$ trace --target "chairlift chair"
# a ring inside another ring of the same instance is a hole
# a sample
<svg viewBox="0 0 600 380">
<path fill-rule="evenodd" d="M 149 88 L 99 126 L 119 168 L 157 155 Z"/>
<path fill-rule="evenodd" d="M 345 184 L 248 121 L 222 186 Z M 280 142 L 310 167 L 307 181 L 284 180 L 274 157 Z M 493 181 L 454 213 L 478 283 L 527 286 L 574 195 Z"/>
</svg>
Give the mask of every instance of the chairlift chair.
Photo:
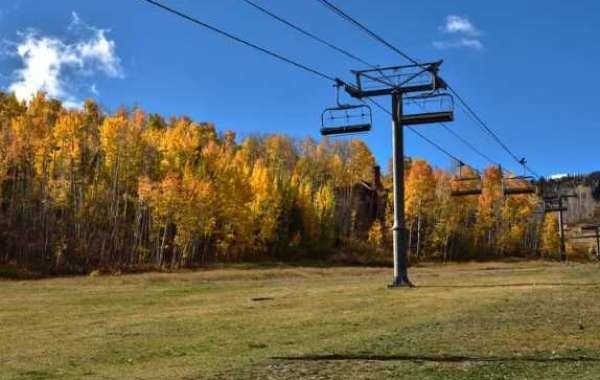
<svg viewBox="0 0 600 380">
<path fill-rule="evenodd" d="M 449 93 L 429 93 L 424 95 L 414 96 L 404 98 L 407 102 L 415 104 L 419 106 L 423 112 L 402 115 L 402 124 L 409 125 L 427 124 L 432 123 L 452 122 L 454 119 L 454 99 Z M 436 108 L 431 111 L 428 106 L 432 105 Z"/>
<path fill-rule="evenodd" d="M 372 124 L 372 109 L 367 105 L 338 105 L 338 106 L 325 109 L 321 116 L 321 127 L 320 131 L 323 136 L 363 133 L 370 131 Z"/>
<path fill-rule="evenodd" d="M 534 194 L 538 193 L 538 189 L 535 183 L 534 177 L 525 175 L 527 168 L 526 164 L 527 162 L 525 158 L 519 159 L 519 163 L 523 166 L 523 175 L 519 176 L 515 176 L 505 177 L 503 174 L 502 183 L 502 189 L 505 196 L 517 195 Z M 500 166 L 500 170 L 502 174 L 502 170 Z"/>
<path fill-rule="evenodd" d="M 465 164 L 462 162 L 458 162 L 459 175 L 451 180 L 451 190 L 450 195 L 454 197 L 471 196 L 476 195 L 480 195 L 482 192 L 482 186 L 481 177 L 479 176 L 466 177 L 462 175 L 462 168 Z"/>
<path fill-rule="evenodd" d="M 530 176 L 513 176 L 511 177 L 503 177 L 502 182 L 503 188 L 503 192 L 505 196 L 516 195 L 533 194 L 537 194 L 537 188 L 534 182 L 534 177 Z"/>
<path fill-rule="evenodd" d="M 459 178 L 454 178 L 452 181 L 452 185 L 451 196 L 456 197 L 465 196 L 480 195 L 482 192 L 481 181 L 481 177 L 461 177 Z M 460 184 L 464 184 L 468 187 L 463 188 Z"/>
<path fill-rule="evenodd" d="M 372 110 L 368 105 L 364 104 L 353 105 L 340 103 L 340 87 L 346 85 L 339 79 L 336 84 L 336 106 L 325 109 L 321 115 L 321 127 L 320 131 L 322 136 L 340 135 L 344 135 L 362 133 L 370 131 L 372 124 Z"/>
</svg>

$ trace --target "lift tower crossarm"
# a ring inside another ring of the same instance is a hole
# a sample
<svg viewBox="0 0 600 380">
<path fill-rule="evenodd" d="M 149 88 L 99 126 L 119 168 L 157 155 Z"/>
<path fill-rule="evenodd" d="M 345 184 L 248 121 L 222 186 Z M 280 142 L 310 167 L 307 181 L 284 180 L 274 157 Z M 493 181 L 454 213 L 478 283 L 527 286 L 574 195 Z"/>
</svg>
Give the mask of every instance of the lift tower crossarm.
<svg viewBox="0 0 600 380">
<path fill-rule="evenodd" d="M 422 92 L 432 92 L 436 90 L 448 88 L 446 82 L 438 76 L 439 67 L 443 61 L 436 61 L 438 62 L 425 63 L 420 66 L 410 65 L 384 67 L 375 69 L 357 70 L 350 71 L 356 76 L 356 86 L 345 86 L 346 90 L 350 96 L 360 99 L 380 96 L 391 95 L 395 92 L 407 93 Z M 433 79 L 428 83 L 409 85 L 407 84 L 424 74 L 428 74 Z M 365 79 L 377 84 L 385 86 L 381 88 L 369 89 L 365 87 Z M 402 72 L 401 70 L 414 69 L 419 68 L 416 72 L 409 73 L 406 78 L 399 77 L 397 73 Z M 394 78 L 402 79 L 397 84 L 390 81 Z M 380 74 L 380 77 L 375 76 L 376 73 Z"/>
</svg>

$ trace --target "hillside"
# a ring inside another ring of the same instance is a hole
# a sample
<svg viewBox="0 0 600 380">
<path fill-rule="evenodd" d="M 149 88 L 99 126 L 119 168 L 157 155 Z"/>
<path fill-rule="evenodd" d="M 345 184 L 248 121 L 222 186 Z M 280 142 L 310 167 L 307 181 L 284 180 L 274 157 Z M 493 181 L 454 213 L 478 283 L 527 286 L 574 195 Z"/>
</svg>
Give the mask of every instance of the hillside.
<svg viewBox="0 0 600 380">
<path fill-rule="evenodd" d="M 600 171 L 596 171 L 588 174 L 567 176 L 557 179 L 552 179 L 547 181 L 544 186 L 545 193 L 575 194 L 578 197 L 569 198 L 568 203 L 568 210 L 565 214 L 565 220 L 567 224 L 580 223 L 596 223 L 600 224 Z"/>
</svg>

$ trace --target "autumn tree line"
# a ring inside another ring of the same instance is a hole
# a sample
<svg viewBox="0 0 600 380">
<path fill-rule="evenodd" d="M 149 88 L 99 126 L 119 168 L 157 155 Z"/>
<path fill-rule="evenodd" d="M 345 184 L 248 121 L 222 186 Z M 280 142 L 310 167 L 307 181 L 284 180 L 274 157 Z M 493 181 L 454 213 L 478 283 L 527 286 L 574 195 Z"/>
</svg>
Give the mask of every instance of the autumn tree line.
<svg viewBox="0 0 600 380">
<path fill-rule="evenodd" d="M 41 93 L 27 103 L 17 101 L 13 95 L 0 93 L 0 265 L 13 265 L 50 273 L 81 273 L 96 269 L 185 268 L 221 262 L 308 260 L 331 261 L 390 262 L 391 192 L 383 217 L 374 220 L 364 232 L 357 229 L 352 191 L 359 181 L 371 181 L 375 159 L 366 145 L 359 140 L 296 140 L 280 135 L 251 136 L 238 141 L 233 132 L 219 133 L 212 124 L 195 122 L 186 117 L 164 118 L 137 108 L 106 114 L 90 99 L 81 110 L 66 110 L 58 100 L 48 99 Z M 406 159 L 406 206 L 410 260 L 457 260 L 547 254 L 557 251 L 556 220 L 535 213 L 538 201 L 534 195 L 503 197 L 501 189 L 502 173 L 492 166 L 484 171 L 482 196 L 455 198 L 450 196 L 453 173 L 432 167 L 424 160 Z M 391 189 L 391 177 L 383 176 L 384 189 Z"/>
</svg>

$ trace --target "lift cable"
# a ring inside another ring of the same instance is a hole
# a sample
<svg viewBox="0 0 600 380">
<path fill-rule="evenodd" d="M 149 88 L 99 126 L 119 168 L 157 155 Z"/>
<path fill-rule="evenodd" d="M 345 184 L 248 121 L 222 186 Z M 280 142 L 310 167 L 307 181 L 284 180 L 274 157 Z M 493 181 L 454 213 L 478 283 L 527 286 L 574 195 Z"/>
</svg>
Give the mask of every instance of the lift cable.
<svg viewBox="0 0 600 380">
<path fill-rule="evenodd" d="M 418 66 L 423 67 L 419 62 L 393 45 L 339 8 L 327 0 L 317 0 L 328 9 L 350 23 L 362 30 L 373 38 L 401 56 L 410 62 Z M 448 83 L 448 88 L 452 94 L 456 96 L 459 101 L 483 128 L 519 165 L 523 165 L 524 168 L 536 177 L 541 177 L 533 171 L 530 167 L 523 163 L 524 159 L 519 159 L 507 146 L 478 115 L 457 92 Z"/>
<path fill-rule="evenodd" d="M 383 83 L 392 87 L 397 87 L 403 84 L 392 84 L 393 80 L 384 75 L 378 66 L 370 63 L 345 49 L 342 48 L 318 36 L 272 12 L 264 7 L 259 5 L 252 1 L 248 0 L 240 0 L 242 1 L 263 13 L 288 26 L 306 36 L 360 63 L 378 71 L 379 71 L 386 80 L 379 80 Z"/>
<path fill-rule="evenodd" d="M 528 171 L 537 178 L 541 177 L 527 165 L 523 163 L 525 159 L 519 159 L 502 141 L 481 118 L 468 104 L 448 83 L 448 88 L 451 92 L 459 101 L 466 110 L 468 114 L 472 116 L 477 123 L 479 125 L 506 151 L 516 162 L 522 165 Z"/>
<path fill-rule="evenodd" d="M 287 58 L 269 50 L 261 47 L 243 39 L 233 35 L 220 29 L 205 23 L 193 17 L 174 9 L 154 0 L 141 0 L 146 2 L 194 23 L 217 33 L 225 36 L 236 41 L 280 60 L 335 83 L 341 83 L 340 79 L 330 76 L 319 71 Z M 411 127 L 409 127 L 411 130 L 424 140 L 439 150 L 453 159 L 462 162 L 462 161 L 434 142 Z M 379 104 L 369 98 L 376 106 L 391 115 L 390 111 L 389 111 Z M 344 49 L 335 49 L 339 51 Z"/>
<path fill-rule="evenodd" d="M 447 132 L 451 134 L 460 141 L 466 146 L 478 155 L 489 163 L 495 166 L 499 166 L 499 163 L 491 158 L 487 155 L 482 152 L 478 149 L 471 143 L 452 129 L 445 123 L 441 122 L 437 124 L 442 126 Z M 411 102 L 418 106 L 422 109 L 425 109 L 420 103 L 413 101 Z"/>
<path fill-rule="evenodd" d="M 317 0 L 324 6 L 329 9 L 333 12 L 347 21 L 361 29 L 375 39 L 397 53 L 398 54 L 415 65 L 423 67 L 420 63 L 403 52 L 394 46 L 362 24 L 328 1 L 326 0 Z"/>
<path fill-rule="evenodd" d="M 433 141 L 418 131 L 414 128 L 410 126 L 405 126 L 410 130 L 418 136 L 452 159 L 460 163 L 464 163 L 464 160 L 462 160 L 456 156 L 452 154 L 438 144 Z M 366 99 L 382 111 L 386 113 L 392 117 L 392 113 L 382 105 L 376 101 L 371 98 Z"/>
<path fill-rule="evenodd" d="M 308 37 L 354 60 L 375 69 L 379 68 L 354 54 L 329 42 L 318 36 L 295 24 L 250 0 L 240 0 L 251 6 L 263 13 L 286 25 Z M 440 123 L 445 129 L 477 154 L 493 165 L 498 165 L 498 163 L 484 154 L 464 138 L 450 128 L 444 123 Z M 447 151 L 442 148 L 443 153 L 447 153 Z M 418 102 L 413 102 L 416 104 L 422 107 Z M 433 143 L 438 149 L 439 145 Z M 425 141 L 432 143 L 429 139 Z M 418 131 L 417 134 L 419 136 Z"/>
<path fill-rule="evenodd" d="M 370 67 L 375 68 L 376 66 L 369 63 L 344 49 L 337 46 L 298 26 L 279 16 L 252 1 L 248 0 L 241 0 L 244 2 L 265 14 L 288 26 L 310 38 L 332 49 L 337 51 L 342 54 L 362 64 L 366 65 Z"/>
<path fill-rule="evenodd" d="M 456 138 L 459 140 L 466 146 L 490 164 L 496 166 L 500 165 L 499 164 L 498 162 L 492 159 L 488 156 L 475 147 L 475 146 L 454 131 L 453 129 L 449 128 L 447 124 L 443 123 L 439 123 L 445 130 L 451 134 Z"/>
<path fill-rule="evenodd" d="M 200 26 L 222 35 L 233 40 L 271 56 L 281 61 L 285 62 L 312 74 L 331 81 L 336 82 L 336 78 L 321 72 L 315 69 L 283 56 L 270 50 L 266 49 L 234 35 L 204 22 L 194 17 L 188 15 L 175 9 L 169 7 L 155 0 L 141 0 L 187 20 Z"/>
</svg>

